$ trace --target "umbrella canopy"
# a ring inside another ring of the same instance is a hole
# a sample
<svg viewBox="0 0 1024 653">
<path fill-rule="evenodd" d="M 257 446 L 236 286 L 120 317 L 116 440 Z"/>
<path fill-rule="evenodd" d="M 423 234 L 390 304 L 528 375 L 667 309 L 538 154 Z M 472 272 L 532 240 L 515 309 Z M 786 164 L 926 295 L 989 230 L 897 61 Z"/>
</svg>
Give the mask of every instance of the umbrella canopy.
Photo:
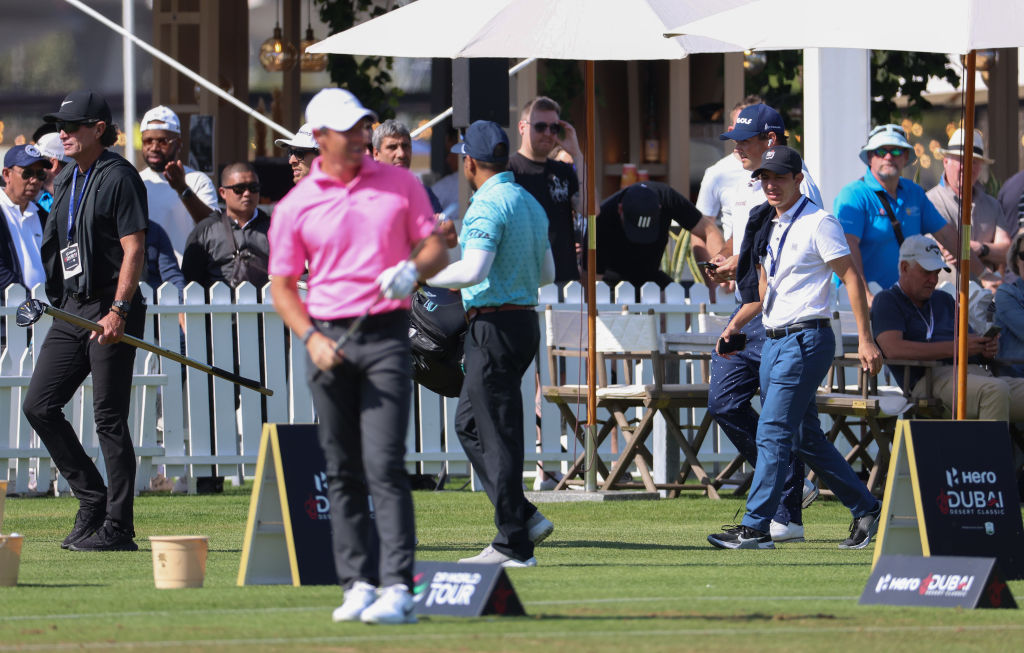
<svg viewBox="0 0 1024 653">
<path fill-rule="evenodd" d="M 725 38 L 748 49 L 852 48 L 965 54 L 975 49 L 1017 47 L 1024 45 L 1024 3 L 1016 0 L 861 0 L 850 5 L 822 0 L 754 0 L 699 19 L 678 24 L 666 32 L 666 36 L 690 38 Z M 769 28 L 764 26 L 767 17 L 777 17 Z"/>
<path fill-rule="evenodd" d="M 388 56 L 450 58 L 476 57 L 569 59 L 574 60 L 650 60 L 683 58 L 690 52 L 728 52 L 737 50 L 736 45 L 700 37 L 658 38 L 671 26 L 744 4 L 746 0 L 556 0 L 418 0 L 410 4 L 332 36 L 308 48 L 309 52 Z"/>
</svg>

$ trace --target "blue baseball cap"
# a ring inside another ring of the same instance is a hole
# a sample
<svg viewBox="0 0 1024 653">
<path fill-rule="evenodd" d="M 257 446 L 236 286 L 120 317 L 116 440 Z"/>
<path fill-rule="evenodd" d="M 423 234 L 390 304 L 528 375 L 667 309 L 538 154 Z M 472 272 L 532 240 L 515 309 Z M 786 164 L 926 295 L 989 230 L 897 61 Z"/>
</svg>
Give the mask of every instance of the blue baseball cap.
<svg viewBox="0 0 1024 653">
<path fill-rule="evenodd" d="M 733 129 L 718 136 L 720 140 L 726 140 L 743 141 L 756 136 L 773 132 L 782 135 L 785 131 L 785 124 L 780 114 L 770 106 L 763 104 L 756 104 L 745 107 L 739 114 Z"/>
<path fill-rule="evenodd" d="M 50 168 L 51 164 L 49 158 L 44 154 L 33 144 L 15 146 L 9 149 L 4 156 L 4 167 L 9 168 L 16 166 L 26 168 L 36 163 L 43 162 L 45 168 Z"/>
<path fill-rule="evenodd" d="M 466 130 L 463 140 L 452 147 L 451 152 L 465 155 L 482 162 L 491 163 L 503 163 L 508 161 L 510 149 L 509 140 L 503 128 L 495 122 L 482 120 L 478 120 L 470 125 Z"/>
</svg>

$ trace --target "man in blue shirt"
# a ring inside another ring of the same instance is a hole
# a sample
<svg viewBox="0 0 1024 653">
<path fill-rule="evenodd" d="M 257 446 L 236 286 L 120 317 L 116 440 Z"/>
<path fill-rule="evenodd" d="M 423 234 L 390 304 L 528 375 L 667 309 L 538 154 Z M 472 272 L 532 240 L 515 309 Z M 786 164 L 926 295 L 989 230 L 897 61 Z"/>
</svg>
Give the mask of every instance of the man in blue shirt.
<svg viewBox="0 0 1024 653">
<path fill-rule="evenodd" d="M 902 127 L 890 123 L 872 129 L 859 157 L 869 168 L 863 177 L 850 183 L 841 190 L 834 203 L 834 215 L 841 223 L 856 267 L 868 283 L 868 302 L 873 302 L 872 282 L 885 289 L 896 282 L 896 264 L 900 245 L 904 239 L 916 234 L 932 234 L 950 252 L 957 252 L 958 235 L 953 225 L 947 223 L 927 198 L 923 189 L 911 180 L 901 177 L 902 170 L 910 161 L 913 150 Z M 972 274 L 981 274 L 983 265 L 972 255 Z"/>
<path fill-rule="evenodd" d="M 495 508 L 496 538 L 479 554 L 459 562 L 498 564 L 507 567 L 535 567 L 534 545 L 552 533 L 554 526 L 523 496 L 524 427 L 520 380 L 535 357 L 539 344 L 539 326 L 535 310 L 538 288 L 555 280 L 555 264 L 548 241 L 548 219 L 541 205 L 514 181 L 514 174 L 508 170 L 509 140 L 497 122 L 476 121 L 467 129 L 464 141 L 455 145 L 452 151 L 464 155 L 462 170 L 475 192 L 463 220 L 461 236 L 462 258 L 427 281 L 432 287 L 461 288 L 469 325 L 464 348 L 465 379 L 460 396 L 455 423 L 459 440 Z"/>
<path fill-rule="evenodd" d="M 936 243 L 925 237 L 917 235 L 908 237 L 899 250 L 898 281 L 890 288 L 877 294 L 871 310 L 871 322 L 876 341 L 887 359 L 934 360 L 944 364 L 932 370 L 932 395 L 941 398 L 947 408 L 951 408 L 956 380 L 952 363 L 956 345 L 954 341 L 955 301 L 947 292 L 934 292 L 940 270 L 945 268 L 945 263 Z M 1018 421 L 1024 420 L 1024 379 L 994 376 L 981 363 L 996 357 L 998 350 L 998 336 L 989 338 L 972 333 L 968 335 L 967 418 Z M 924 370 L 911 368 L 908 380 L 904 382 L 904 367 L 889 366 L 899 385 L 916 399 L 927 394 Z"/>
</svg>

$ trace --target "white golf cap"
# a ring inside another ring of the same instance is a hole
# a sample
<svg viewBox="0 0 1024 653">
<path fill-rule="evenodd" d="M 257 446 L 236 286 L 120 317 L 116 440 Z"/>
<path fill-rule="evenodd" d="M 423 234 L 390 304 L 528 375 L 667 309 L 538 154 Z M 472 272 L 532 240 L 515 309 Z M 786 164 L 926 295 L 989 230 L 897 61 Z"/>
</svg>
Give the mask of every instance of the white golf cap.
<svg viewBox="0 0 1024 653">
<path fill-rule="evenodd" d="M 66 156 L 63 146 L 58 133 L 47 133 L 39 138 L 35 145 L 43 155 L 51 158 L 55 158 L 62 162 L 67 163 L 71 161 L 70 157 Z"/>
<path fill-rule="evenodd" d="M 163 130 L 179 134 L 181 133 L 180 125 L 180 121 L 176 113 L 167 106 L 160 105 L 153 108 L 146 112 L 143 117 L 140 124 L 140 131 L 155 130 Z"/>
<path fill-rule="evenodd" d="M 279 147 L 304 149 L 309 150 L 318 150 L 318 145 L 313 136 L 311 124 L 306 122 L 299 130 L 292 139 L 275 139 L 275 145 Z"/>
<path fill-rule="evenodd" d="M 349 130 L 363 118 L 368 116 L 377 121 L 377 115 L 372 111 L 364 107 L 354 95 L 346 90 L 338 88 L 328 88 L 318 92 L 309 103 L 306 109 L 307 125 L 313 130 L 324 128 L 342 132 Z"/>
<path fill-rule="evenodd" d="M 922 235 L 911 235 L 904 240 L 899 251 L 899 261 L 912 261 L 917 263 L 924 269 L 930 272 L 942 269 L 949 273 L 950 269 L 947 265 L 938 244 L 935 240 Z"/>
</svg>

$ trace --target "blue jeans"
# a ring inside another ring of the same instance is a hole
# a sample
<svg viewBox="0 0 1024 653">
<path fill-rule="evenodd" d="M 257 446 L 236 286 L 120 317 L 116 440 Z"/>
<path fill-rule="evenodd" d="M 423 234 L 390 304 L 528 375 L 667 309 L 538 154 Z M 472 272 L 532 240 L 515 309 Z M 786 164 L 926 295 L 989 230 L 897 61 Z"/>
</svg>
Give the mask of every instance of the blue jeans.
<svg viewBox="0 0 1024 653">
<path fill-rule="evenodd" d="M 758 449 L 755 438 L 759 417 L 750 402 L 760 386 L 759 373 L 762 349 L 766 340 L 760 313 L 741 330 L 747 337 L 747 345 L 743 350 L 727 358 L 712 353 L 708 410 L 739 453 L 755 469 L 758 463 Z M 802 507 L 803 481 L 805 474 L 803 461 L 791 455 L 786 478 L 775 519 L 778 523 L 787 524 L 791 522 L 802 524 Z M 763 406 L 764 398 L 763 392 L 761 396 Z"/>
<path fill-rule="evenodd" d="M 788 461 L 793 452 L 815 471 L 856 518 L 867 514 L 877 506 L 877 501 L 855 474 L 847 461 L 825 437 L 821 428 L 815 402 L 815 394 L 833 359 L 835 350 L 834 335 L 830 328 L 800 331 L 778 339 L 768 339 L 763 347 L 760 374 L 764 396 L 757 434 L 758 461 L 747 503 L 747 512 L 742 521 L 743 525 L 766 532 L 778 506 L 787 474 Z"/>
</svg>

